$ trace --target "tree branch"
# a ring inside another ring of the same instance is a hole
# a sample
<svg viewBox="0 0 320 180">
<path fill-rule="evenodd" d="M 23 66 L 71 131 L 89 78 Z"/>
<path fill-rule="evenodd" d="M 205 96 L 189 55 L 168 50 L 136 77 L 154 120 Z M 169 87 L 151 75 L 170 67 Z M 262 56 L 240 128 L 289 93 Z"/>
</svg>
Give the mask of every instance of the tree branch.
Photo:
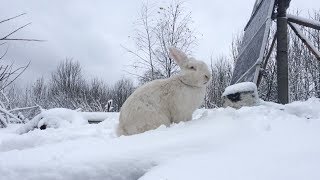
<svg viewBox="0 0 320 180">
<path fill-rule="evenodd" d="M 16 16 L 10 18 L 0 21 L 0 24 L 5 22 L 8 21 L 9 21 L 13 19 L 17 18 L 26 14 L 27 13 L 23 13 L 21 14 L 20 14 Z"/>
</svg>

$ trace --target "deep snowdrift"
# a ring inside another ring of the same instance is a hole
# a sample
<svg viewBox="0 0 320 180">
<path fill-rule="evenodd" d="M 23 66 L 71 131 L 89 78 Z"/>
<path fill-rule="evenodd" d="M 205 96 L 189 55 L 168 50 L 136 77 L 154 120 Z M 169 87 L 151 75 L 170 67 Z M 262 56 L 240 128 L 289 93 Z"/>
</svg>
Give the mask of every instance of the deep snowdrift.
<svg viewBox="0 0 320 180">
<path fill-rule="evenodd" d="M 256 107 L 247 107 L 236 110 L 231 108 L 208 110 L 203 109 L 196 111 L 192 121 L 173 125 L 169 128 L 162 127 L 142 134 L 126 137 L 116 137 L 114 131 L 118 117 L 118 113 L 110 113 L 110 117 L 100 124 L 84 125 L 77 127 L 68 127 L 57 129 L 49 129 L 42 131 L 37 129 L 21 136 L 15 133 L 18 126 L 10 126 L 9 128 L 0 130 L 0 180 L 13 180 L 22 179 L 26 180 L 65 179 L 83 180 L 92 179 L 113 179 L 117 180 L 128 179 L 166 179 L 170 180 L 183 179 L 217 179 L 274 180 L 279 179 L 302 180 L 300 179 L 316 180 L 320 179 L 320 100 L 314 98 L 304 102 L 296 102 L 284 106 L 272 103 L 265 103 Z"/>
</svg>

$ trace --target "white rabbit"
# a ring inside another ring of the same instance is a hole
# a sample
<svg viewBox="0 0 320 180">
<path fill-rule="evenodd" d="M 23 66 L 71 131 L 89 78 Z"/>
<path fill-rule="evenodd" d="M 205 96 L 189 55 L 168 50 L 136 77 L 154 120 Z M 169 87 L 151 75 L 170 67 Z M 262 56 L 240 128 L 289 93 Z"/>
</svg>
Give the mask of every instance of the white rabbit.
<svg viewBox="0 0 320 180">
<path fill-rule="evenodd" d="M 207 66 L 204 62 L 196 60 L 193 58 L 188 58 L 186 54 L 181 51 L 174 48 L 169 48 L 170 56 L 179 66 L 181 70 L 179 74 L 166 79 L 154 80 L 140 87 L 126 100 L 121 109 L 117 134 L 118 136 L 125 135 L 131 135 L 140 133 L 157 128 L 162 125 L 168 126 L 172 123 L 177 123 L 183 121 L 188 121 L 192 119 L 192 113 L 200 106 L 204 99 L 207 83 L 209 82 L 211 75 Z"/>
</svg>

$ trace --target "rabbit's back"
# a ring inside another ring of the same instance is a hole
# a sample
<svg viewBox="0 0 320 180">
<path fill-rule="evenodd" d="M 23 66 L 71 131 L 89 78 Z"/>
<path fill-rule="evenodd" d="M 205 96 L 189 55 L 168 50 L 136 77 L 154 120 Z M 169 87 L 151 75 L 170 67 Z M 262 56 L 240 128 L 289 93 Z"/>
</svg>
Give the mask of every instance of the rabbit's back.
<svg viewBox="0 0 320 180">
<path fill-rule="evenodd" d="M 205 92 L 204 88 L 195 88 L 184 85 L 177 77 L 170 77 L 172 78 L 161 80 L 156 80 L 146 84 L 138 89 L 126 100 L 121 109 L 117 135 L 130 135 L 144 132 L 148 130 L 155 129 L 162 125 L 169 126 L 173 122 L 177 123 L 181 121 L 186 121 L 191 120 L 193 111 L 201 104 Z"/>
<path fill-rule="evenodd" d="M 130 135 L 144 132 L 148 130 L 157 128 L 162 124 L 169 125 L 170 121 L 168 117 L 164 116 L 166 109 L 165 110 L 166 97 L 162 94 L 164 94 L 163 88 L 166 84 L 166 80 L 156 80 L 146 84 L 139 88 L 132 94 L 129 97 L 125 102 L 121 108 L 119 120 L 118 130 L 117 135 Z"/>
</svg>

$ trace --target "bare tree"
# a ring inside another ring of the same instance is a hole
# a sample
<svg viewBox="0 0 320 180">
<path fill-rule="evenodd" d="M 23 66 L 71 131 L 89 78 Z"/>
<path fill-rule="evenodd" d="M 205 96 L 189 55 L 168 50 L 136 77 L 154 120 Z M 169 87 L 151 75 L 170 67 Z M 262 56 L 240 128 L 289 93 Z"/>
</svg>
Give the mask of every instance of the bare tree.
<svg viewBox="0 0 320 180">
<path fill-rule="evenodd" d="M 3 63 L 4 58 L 6 55 L 8 51 L 8 46 L 5 47 L 6 43 L 10 41 L 44 41 L 42 40 L 26 38 L 12 38 L 13 35 L 19 31 L 30 25 L 32 23 L 27 23 L 27 24 L 20 26 L 6 34 L 0 36 L 0 48 L 4 48 L 3 52 L 0 56 L 0 61 L 2 61 L 2 62 L 0 66 L 0 90 L 2 90 L 7 87 L 12 83 L 26 70 L 30 63 L 30 61 L 27 65 L 20 67 L 14 67 L 14 63 L 13 62 L 8 64 Z M 0 24 L 8 22 L 25 15 L 27 13 L 23 13 L 16 16 L 5 19 L 0 21 Z"/>
<path fill-rule="evenodd" d="M 132 66 L 136 69 L 143 70 L 144 73 L 134 74 L 138 76 L 141 84 L 159 78 L 167 78 L 176 73 L 178 68 L 173 59 L 169 58 L 168 47 L 176 47 L 190 54 L 192 49 L 196 44 L 196 38 L 194 30 L 190 27 L 192 23 L 191 14 L 190 12 L 186 12 L 182 2 L 174 1 L 166 7 L 155 8 L 155 5 L 143 4 L 140 13 L 140 17 L 136 23 L 137 25 L 137 29 L 133 39 L 136 45 L 136 50 L 126 49 L 137 58 Z"/>
<path fill-rule="evenodd" d="M 48 103 L 47 99 L 48 95 L 48 87 L 43 77 L 42 77 L 38 79 L 37 79 L 30 89 L 30 99 L 32 104 L 34 104 L 38 105 L 43 108 L 47 108 L 48 107 Z"/>
<path fill-rule="evenodd" d="M 138 78 L 140 85 L 145 84 L 145 83 L 155 79 L 162 79 L 164 78 L 163 74 L 159 71 L 158 70 L 156 71 L 148 70 L 144 72 L 143 75 L 138 77 Z"/>
<path fill-rule="evenodd" d="M 80 107 L 77 106 L 77 102 L 80 101 L 82 95 L 86 95 L 82 93 L 86 87 L 85 86 L 85 81 L 82 75 L 82 70 L 80 65 L 78 61 L 73 61 L 70 59 L 66 59 L 66 60 L 61 62 L 58 66 L 56 70 L 51 74 L 51 78 L 49 90 L 50 97 L 52 98 L 52 102 L 54 102 L 55 103 L 57 107 L 63 107 L 72 109 L 76 109 Z"/>
<path fill-rule="evenodd" d="M 157 62 L 159 62 L 160 67 L 164 70 L 164 76 L 167 78 L 176 73 L 177 69 L 177 65 L 175 64 L 174 60 L 169 57 L 168 47 L 176 47 L 187 53 L 191 54 L 191 50 L 196 44 L 196 39 L 194 31 L 190 26 L 192 22 L 191 16 L 191 12 L 186 13 L 182 2 L 176 1 L 172 3 L 167 7 L 160 7 L 160 17 L 156 27 L 155 26 L 155 31 L 157 38 L 157 48 L 155 51 Z"/>
<path fill-rule="evenodd" d="M 26 70 L 30 63 L 30 61 L 27 65 L 19 67 L 15 67 L 13 62 L 9 63 L 5 63 L 4 59 L 8 51 L 8 46 L 6 46 L 9 41 L 42 41 L 40 40 L 34 39 L 16 38 L 12 37 L 14 34 L 31 24 L 32 23 L 28 23 L 26 24 L 21 26 L 16 29 L 13 30 L 6 34 L 2 35 L 0 35 L 0 90 L 2 97 L 6 100 L 0 102 L 0 127 L 6 127 L 6 124 L 10 121 L 9 117 L 14 120 L 18 122 L 22 121 L 15 115 L 10 112 L 11 108 L 12 102 L 9 102 L 10 100 L 4 90 L 8 87 Z M 0 20 L 0 24 L 2 24 L 13 20 L 26 14 L 24 13 L 13 17 L 2 20 Z M 14 92 L 16 91 L 12 91 L 12 86 L 9 92 L 10 93 Z M 17 95 L 13 98 L 16 99 Z M 22 116 L 21 114 L 20 117 Z"/>
<path fill-rule="evenodd" d="M 95 78 L 90 82 L 89 87 L 86 100 L 91 108 L 90 107 L 91 111 L 101 111 L 99 112 L 106 111 L 110 111 L 111 105 L 112 107 L 112 101 L 110 104 L 110 99 L 112 98 L 111 89 L 109 86 L 104 83 L 105 82 L 96 78 Z M 107 108 L 105 107 L 109 106 L 109 108 Z"/>
<path fill-rule="evenodd" d="M 55 72 L 52 73 L 51 76 L 52 93 L 58 93 L 62 92 L 71 96 L 77 94 L 81 91 L 81 86 L 84 82 L 82 75 L 82 69 L 79 63 L 80 62 L 74 61 L 71 59 L 65 59 L 67 60 L 61 62 L 58 66 Z"/>
<path fill-rule="evenodd" d="M 83 111 L 93 112 L 101 111 L 99 112 L 108 111 L 119 111 L 120 108 L 129 95 L 133 92 L 134 87 L 132 81 L 127 79 L 122 79 L 112 86 L 107 85 L 104 81 L 94 78 L 92 80 L 84 79 L 82 68 L 79 62 L 66 59 L 57 66 L 56 70 L 52 72 L 51 77 L 47 82 L 42 78 L 37 79 L 34 84 L 26 89 L 24 94 L 20 101 L 26 104 L 35 104 L 44 108 L 57 108 L 57 107 L 73 109 L 80 109 Z M 112 107 L 114 103 L 115 107 Z"/>
<path fill-rule="evenodd" d="M 135 88 L 134 87 L 133 82 L 129 79 L 122 79 L 118 81 L 117 81 L 113 88 L 112 93 L 112 97 L 114 105 L 114 109 L 115 111 L 119 111 L 123 104 L 130 95 L 131 95 Z"/>
<path fill-rule="evenodd" d="M 234 63 L 235 64 L 240 52 L 240 46 L 242 42 L 243 34 L 244 33 L 240 33 L 236 35 L 234 37 L 233 35 L 231 46 L 231 56 Z"/>
<path fill-rule="evenodd" d="M 227 58 L 223 56 L 221 56 L 213 62 L 213 60 L 211 57 L 211 75 L 212 77 L 210 82 L 208 86 L 207 87 L 207 93 L 205 99 L 205 106 L 206 108 L 210 108 L 221 107 L 223 104 L 222 98 L 221 96 L 225 89 L 229 84 L 231 80 L 232 76 L 233 66 L 233 62 Z"/>
<path fill-rule="evenodd" d="M 132 66 L 136 69 L 142 69 L 149 72 L 148 76 L 146 77 L 135 74 L 142 78 L 147 78 L 147 82 L 155 79 L 154 75 L 155 69 L 156 68 L 154 62 L 154 54 L 153 50 L 156 42 L 156 38 L 155 36 L 153 27 L 155 22 L 154 12 L 154 7 L 146 3 L 143 3 L 140 11 L 138 20 L 134 23 L 136 24 L 135 34 L 133 37 L 134 43 L 135 41 L 136 50 L 131 50 L 127 48 L 124 47 L 128 52 L 134 55 L 137 59 Z"/>
</svg>

